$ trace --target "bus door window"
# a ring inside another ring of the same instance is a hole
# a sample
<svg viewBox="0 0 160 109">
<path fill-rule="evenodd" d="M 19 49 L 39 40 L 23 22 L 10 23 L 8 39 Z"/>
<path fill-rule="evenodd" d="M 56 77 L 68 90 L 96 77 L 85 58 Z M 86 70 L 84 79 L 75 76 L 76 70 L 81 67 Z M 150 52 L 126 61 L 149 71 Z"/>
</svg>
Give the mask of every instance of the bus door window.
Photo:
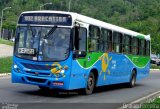
<svg viewBox="0 0 160 109">
<path fill-rule="evenodd" d="M 74 44 L 74 50 L 83 51 L 87 52 L 86 51 L 86 45 L 87 41 L 86 43 L 87 35 L 87 29 L 82 27 L 75 27 L 75 31 Z"/>
<path fill-rule="evenodd" d="M 90 26 L 89 29 L 89 33 L 88 46 L 89 51 L 99 51 L 99 50 L 100 46 L 99 48 L 100 36 L 100 28 L 95 26 Z"/>
<path fill-rule="evenodd" d="M 80 28 L 79 33 L 79 39 L 80 37 L 79 41 L 80 39 L 79 44 L 79 50 L 82 51 L 86 51 L 86 45 L 87 33 L 87 29 L 83 28 Z"/>
</svg>

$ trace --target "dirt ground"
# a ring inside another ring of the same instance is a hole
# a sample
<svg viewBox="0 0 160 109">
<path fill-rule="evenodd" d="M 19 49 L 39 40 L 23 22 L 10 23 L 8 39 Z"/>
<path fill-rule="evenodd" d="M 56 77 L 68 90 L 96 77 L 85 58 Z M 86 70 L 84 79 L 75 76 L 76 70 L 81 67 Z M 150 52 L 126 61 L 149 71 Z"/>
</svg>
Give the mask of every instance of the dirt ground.
<svg viewBox="0 0 160 109">
<path fill-rule="evenodd" d="M 4 44 L 0 44 L 0 58 L 4 57 L 13 56 L 13 46 L 6 45 Z"/>
</svg>

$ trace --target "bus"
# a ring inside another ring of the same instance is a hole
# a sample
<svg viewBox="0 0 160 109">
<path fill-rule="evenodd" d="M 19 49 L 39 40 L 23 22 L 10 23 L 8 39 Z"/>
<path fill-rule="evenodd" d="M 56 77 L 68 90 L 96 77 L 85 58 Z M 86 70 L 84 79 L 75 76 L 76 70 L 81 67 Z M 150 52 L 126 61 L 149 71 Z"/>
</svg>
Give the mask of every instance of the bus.
<svg viewBox="0 0 160 109">
<path fill-rule="evenodd" d="M 56 11 L 29 11 L 21 13 L 21 14 L 17 23 L 16 36 L 15 40 L 13 61 L 12 72 L 12 82 L 25 84 L 36 85 L 41 89 L 55 89 L 70 90 L 79 89 L 83 90 L 85 94 L 92 94 L 95 87 L 114 84 L 127 83 L 129 87 L 135 86 L 135 82 L 149 76 L 150 64 L 150 35 L 146 35 L 129 30 L 112 24 L 107 23 L 76 13 L 72 12 Z"/>
</svg>

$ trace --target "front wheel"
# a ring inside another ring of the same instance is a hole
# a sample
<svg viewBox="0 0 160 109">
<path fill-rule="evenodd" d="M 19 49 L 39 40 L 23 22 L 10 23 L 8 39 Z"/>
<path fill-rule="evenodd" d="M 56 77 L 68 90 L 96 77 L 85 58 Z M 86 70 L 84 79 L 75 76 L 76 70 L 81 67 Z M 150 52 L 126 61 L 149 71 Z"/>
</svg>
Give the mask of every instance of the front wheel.
<svg viewBox="0 0 160 109">
<path fill-rule="evenodd" d="M 93 73 L 91 72 L 89 76 L 87 81 L 87 85 L 85 89 L 84 88 L 84 93 L 85 95 L 89 95 L 92 94 L 95 86 L 95 77 Z"/>
</svg>

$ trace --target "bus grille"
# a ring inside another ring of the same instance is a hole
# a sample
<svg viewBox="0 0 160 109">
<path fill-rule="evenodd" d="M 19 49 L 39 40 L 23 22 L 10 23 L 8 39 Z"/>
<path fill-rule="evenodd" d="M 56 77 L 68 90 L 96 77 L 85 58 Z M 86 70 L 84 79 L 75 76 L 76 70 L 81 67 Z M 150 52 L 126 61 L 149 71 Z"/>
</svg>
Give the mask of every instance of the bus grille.
<svg viewBox="0 0 160 109">
<path fill-rule="evenodd" d="M 27 74 L 30 74 L 40 76 L 50 76 L 50 73 L 46 73 L 38 72 L 38 75 L 36 72 L 26 71 Z"/>
<path fill-rule="evenodd" d="M 34 78 L 28 77 L 27 76 L 28 81 L 32 82 L 45 83 L 47 81 L 44 79 Z"/>
<path fill-rule="evenodd" d="M 25 63 L 21 63 L 25 68 L 37 70 L 50 70 L 56 66 L 52 66 L 42 65 L 38 65 Z"/>
</svg>

